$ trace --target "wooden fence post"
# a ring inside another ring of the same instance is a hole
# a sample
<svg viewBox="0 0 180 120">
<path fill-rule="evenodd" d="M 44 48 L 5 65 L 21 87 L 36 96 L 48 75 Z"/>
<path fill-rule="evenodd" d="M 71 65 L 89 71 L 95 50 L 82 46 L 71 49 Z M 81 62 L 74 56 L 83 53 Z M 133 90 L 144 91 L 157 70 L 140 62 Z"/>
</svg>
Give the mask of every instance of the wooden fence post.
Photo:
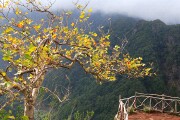
<svg viewBox="0 0 180 120">
<path fill-rule="evenodd" d="M 177 100 L 175 100 L 175 113 L 177 113 Z"/>
<path fill-rule="evenodd" d="M 137 101 L 137 92 L 135 92 L 135 96 L 134 103 L 135 111 L 137 106 L 136 103 L 137 105 L 136 99 Z"/>
<path fill-rule="evenodd" d="M 129 108 L 129 100 L 128 98 L 126 105 L 127 103 L 127 108 Z"/>
<path fill-rule="evenodd" d="M 149 106 L 151 110 L 152 108 L 152 98 L 150 96 L 150 101 Z"/>
<path fill-rule="evenodd" d="M 121 94 L 119 97 L 119 106 L 120 104 L 119 109 L 119 115 L 118 118 L 119 116 L 118 120 L 122 120 L 122 106 L 121 101 L 122 103 L 121 98 Z"/>
<path fill-rule="evenodd" d="M 162 94 L 162 114 L 164 112 L 165 102 L 164 100 L 165 98 L 164 94 Z"/>
<path fill-rule="evenodd" d="M 119 101 L 121 99 L 121 95 L 119 95 Z"/>
</svg>

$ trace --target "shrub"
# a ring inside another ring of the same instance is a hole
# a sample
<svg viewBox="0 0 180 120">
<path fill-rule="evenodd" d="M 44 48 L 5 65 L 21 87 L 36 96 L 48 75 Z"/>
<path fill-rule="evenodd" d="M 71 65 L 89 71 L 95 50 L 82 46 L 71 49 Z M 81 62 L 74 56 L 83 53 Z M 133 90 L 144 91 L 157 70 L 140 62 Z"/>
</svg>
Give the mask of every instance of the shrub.
<svg viewBox="0 0 180 120">
<path fill-rule="evenodd" d="M 135 110 L 133 106 L 131 106 L 127 108 L 127 110 L 128 114 L 132 114 L 135 113 Z"/>
<path fill-rule="evenodd" d="M 152 111 L 151 107 L 147 106 L 144 106 L 143 111 L 147 113 L 151 113 Z"/>
</svg>

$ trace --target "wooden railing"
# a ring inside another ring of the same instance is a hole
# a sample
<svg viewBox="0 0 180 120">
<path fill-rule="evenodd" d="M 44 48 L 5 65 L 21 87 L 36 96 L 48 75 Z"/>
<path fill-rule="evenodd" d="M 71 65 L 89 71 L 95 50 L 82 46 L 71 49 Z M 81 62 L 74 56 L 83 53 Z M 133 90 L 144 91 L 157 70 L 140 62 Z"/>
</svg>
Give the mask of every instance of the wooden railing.
<svg viewBox="0 0 180 120">
<path fill-rule="evenodd" d="M 180 114 L 180 98 L 178 97 L 173 97 L 162 94 L 163 95 L 154 94 L 150 94 L 140 93 L 136 92 L 135 95 L 128 98 L 121 99 L 121 97 L 120 96 L 119 102 L 119 106 L 118 111 L 116 115 L 117 120 L 127 120 L 123 117 L 121 116 L 127 116 L 128 118 L 128 113 L 126 113 L 123 111 L 121 110 L 126 110 L 124 111 L 129 112 L 129 110 L 136 110 L 151 111 L 158 111 L 164 113 L 164 112 L 167 113 Z M 119 117 L 120 115 L 121 117 Z"/>
<path fill-rule="evenodd" d="M 124 103 L 120 100 L 122 99 L 119 99 L 119 105 L 117 114 L 115 116 L 114 120 L 128 120 L 128 113 Z"/>
</svg>

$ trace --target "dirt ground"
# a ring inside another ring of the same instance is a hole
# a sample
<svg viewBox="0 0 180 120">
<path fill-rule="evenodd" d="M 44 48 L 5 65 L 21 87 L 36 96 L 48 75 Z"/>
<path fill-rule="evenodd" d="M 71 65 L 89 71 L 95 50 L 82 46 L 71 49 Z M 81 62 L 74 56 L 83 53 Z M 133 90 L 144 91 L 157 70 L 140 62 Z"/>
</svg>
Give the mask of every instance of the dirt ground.
<svg viewBox="0 0 180 120">
<path fill-rule="evenodd" d="M 136 113 L 135 113 L 131 115 L 130 114 L 128 118 L 130 119 L 128 120 L 180 120 L 180 116 L 171 115 L 164 113 L 150 113 L 138 112 Z"/>
</svg>

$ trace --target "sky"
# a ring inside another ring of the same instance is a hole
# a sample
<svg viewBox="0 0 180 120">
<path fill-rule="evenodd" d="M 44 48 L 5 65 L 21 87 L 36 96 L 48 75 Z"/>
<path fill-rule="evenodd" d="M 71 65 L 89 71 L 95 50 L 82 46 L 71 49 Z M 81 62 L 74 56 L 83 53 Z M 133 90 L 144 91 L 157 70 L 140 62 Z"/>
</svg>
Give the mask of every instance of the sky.
<svg viewBox="0 0 180 120">
<path fill-rule="evenodd" d="M 101 11 L 107 13 L 117 13 L 126 15 L 132 17 L 136 17 L 141 18 L 147 20 L 152 20 L 159 19 L 166 23 L 167 24 L 180 24 L 180 0 L 79 0 L 80 5 L 81 4 L 85 4 L 89 2 L 88 7 L 93 9 L 94 12 L 99 11 Z M 73 2 L 75 2 L 78 0 L 56 0 L 56 3 L 54 4 L 54 8 L 59 9 L 70 9 L 74 7 Z M 46 0 L 42 0 L 44 1 Z"/>
</svg>

